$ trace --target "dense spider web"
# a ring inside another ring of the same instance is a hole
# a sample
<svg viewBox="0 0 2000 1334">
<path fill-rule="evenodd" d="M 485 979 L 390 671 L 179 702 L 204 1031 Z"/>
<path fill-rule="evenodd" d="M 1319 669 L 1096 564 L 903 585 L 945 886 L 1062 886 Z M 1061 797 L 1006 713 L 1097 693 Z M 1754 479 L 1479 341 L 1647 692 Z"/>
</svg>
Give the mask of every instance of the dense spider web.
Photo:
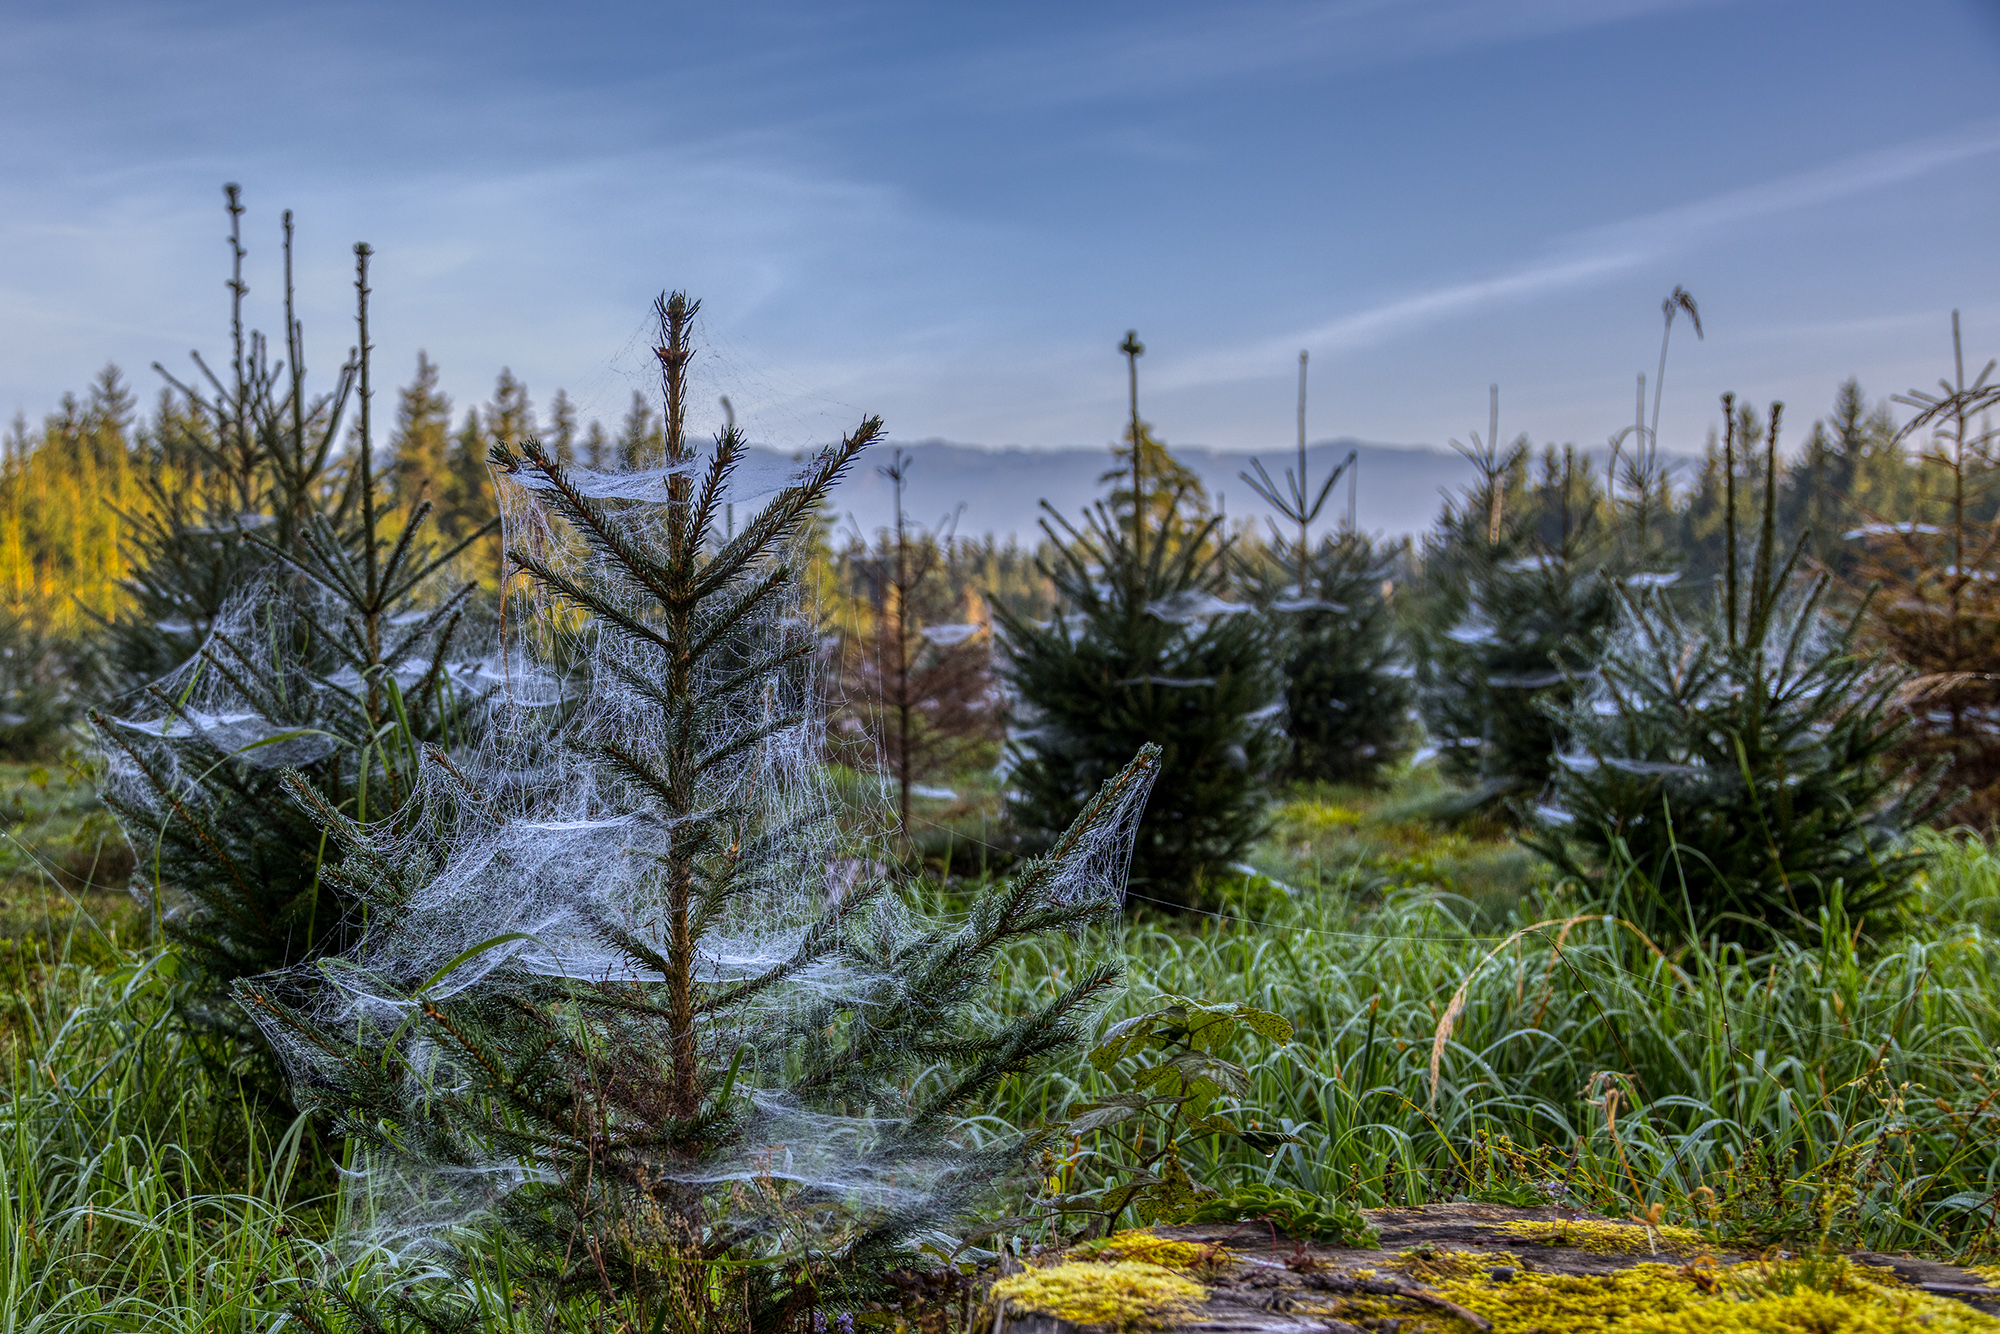
<svg viewBox="0 0 2000 1334">
<path fill-rule="evenodd" d="M 619 627 L 658 625 L 661 601 L 639 570 L 668 557 L 668 479 L 706 475 L 708 452 L 680 466 L 617 474 L 566 469 L 573 490 L 598 502 L 605 528 L 587 541 L 554 503 L 547 478 L 525 470 L 500 479 L 507 543 L 556 577 L 510 579 L 495 645 L 467 671 L 492 688 L 486 722 L 466 744 L 426 754 L 417 791 L 397 820 L 358 835 L 356 863 L 384 900 L 349 952 L 258 981 L 299 1023 L 252 1011 L 306 1101 L 348 1115 L 356 1061 L 404 1071 L 390 1110 L 342 1126 L 363 1136 L 346 1177 L 348 1242 L 413 1259 L 555 1171 L 550 1159 L 504 1137 L 446 1139 L 425 1129 L 435 1108 L 478 1084 L 463 1050 L 440 1042 L 421 1015 L 452 1004 L 471 1014 L 547 994 L 551 980 L 657 988 L 671 943 L 665 866 L 682 839 L 703 840 L 709 871 L 738 885 L 701 925 L 695 979 L 704 994 L 747 993 L 701 1017 L 699 1054 L 710 1074 L 735 1089 L 740 1127 L 726 1145 L 695 1158 L 662 1154 L 639 1174 L 710 1193 L 710 1217 L 783 1195 L 800 1225 L 836 1243 L 870 1218 L 917 1215 L 967 1185 L 969 1121 L 928 1137 L 912 1133 L 909 1110 L 943 1073 L 934 1057 L 875 1070 L 858 1061 L 846 1084 L 798 1093 L 792 1076 L 820 1041 L 865 1049 L 876 1016 L 892 1014 L 914 983 L 898 965 L 915 942 L 956 925 L 915 920 L 891 892 L 844 916 L 834 911 L 884 860 L 850 834 L 824 755 L 825 685 L 814 653 L 819 627 L 795 579 L 740 618 L 730 614 L 753 585 L 803 558 L 793 538 L 715 595 L 699 618 L 694 715 L 675 716 L 659 694 L 671 666 L 660 645 Z M 1049 903 L 1115 905 L 1121 897 L 1132 837 L 1151 773 L 1108 799 L 1093 823 L 1038 872 L 1037 896 Z M 713 759 L 690 790 L 664 802 L 629 761 L 661 761 L 686 726 L 696 728 L 696 750 Z M 742 477 L 732 497 L 748 531 L 747 503 L 776 489 L 770 477 Z M 607 1054 L 602 1067 L 638 1081 L 649 1075 Z M 946 1008 L 968 1004 L 972 972 Z M 713 533 L 704 558 L 712 561 L 728 539 Z M 203 706 L 220 717 L 233 706 L 217 696 Z"/>
</svg>

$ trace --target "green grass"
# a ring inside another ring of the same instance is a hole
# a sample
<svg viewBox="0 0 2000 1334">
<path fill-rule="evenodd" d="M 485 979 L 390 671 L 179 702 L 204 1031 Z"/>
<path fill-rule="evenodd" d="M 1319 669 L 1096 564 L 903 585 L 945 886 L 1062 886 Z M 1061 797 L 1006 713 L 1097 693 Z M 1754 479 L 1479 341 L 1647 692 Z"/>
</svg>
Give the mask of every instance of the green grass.
<svg viewBox="0 0 2000 1334">
<path fill-rule="evenodd" d="M 50 956 L 65 953 L 62 942 L 80 932 L 84 949 L 103 946 L 106 934 L 130 940 L 143 938 L 146 914 L 130 900 L 126 885 L 133 866 L 133 857 L 118 826 L 96 797 L 93 785 L 96 776 L 80 755 L 72 752 L 65 759 L 39 763 L 0 763 L 0 976 L 15 954 Z"/>
<path fill-rule="evenodd" d="M 1250 1003 L 1287 1016 L 1298 1032 L 1284 1047 L 1245 1046 L 1247 1115 L 1299 1137 L 1272 1156 L 1198 1141 L 1189 1166 L 1216 1185 L 1270 1183 L 1369 1206 L 1468 1197 L 1527 1203 L 1555 1197 L 1620 1217 L 1662 1203 L 1666 1218 L 1750 1247 L 1829 1242 L 1970 1258 L 1992 1256 L 2000 1166 L 2000 857 L 1978 840 L 1925 835 L 1937 858 L 1898 935 L 1870 943 L 1834 929 L 1825 948 L 1746 955 L 1662 954 L 1628 928 L 1583 914 L 1492 831 L 1442 831 L 1412 816 L 1409 785 L 1385 794 L 1319 792 L 1285 803 L 1223 916 L 1186 920 L 1138 914 L 1106 938 L 1052 941 L 996 966 L 996 1004 L 1013 1006 L 1050 993 L 1106 948 L 1126 959 L 1130 985 L 1106 1020 L 1138 1010 L 1163 992 Z M 145 917 L 119 900 L 71 897 L 23 873 L 40 906 L 8 905 L 41 946 L 0 957 L 14 991 L 0 1031 L 9 1087 L 0 1109 L 0 1331 L 270 1331 L 300 1328 L 285 1309 L 322 1280 L 379 1299 L 398 1275 L 385 1256 L 335 1251 L 339 1210 L 328 1147 L 308 1126 L 271 1120 L 175 1021 L 175 961 L 144 944 Z M 974 1125 L 980 1133 L 1058 1124 L 1071 1101 L 1113 1091 L 1079 1056 L 1061 1069 L 1011 1084 Z M 601 1313 L 584 1301 L 551 1314 L 517 1300 L 497 1249 L 458 1288 L 486 1330 L 593 1329 Z M 17 825 L 59 839 L 91 818 L 51 782 L 47 799 Z M 1018 1212 L 1026 1182 L 995 1196 L 996 1212 Z M 1461 986 L 1464 1003 L 1437 1047 L 1441 1025 Z M 930 892 L 948 908 L 964 884 Z"/>
<path fill-rule="evenodd" d="M 1470 924 L 1496 928 L 1523 898 L 1550 879 L 1545 861 L 1513 841 L 1505 828 L 1489 820 L 1443 821 L 1435 815 L 1453 794 L 1438 784 L 1430 770 L 1418 770 L 1385 789 L 1319 786 L 1297 790 L 1273 806 L 1270 830 L 1250 861 L 1258 871 L 1284 885 L 1322 896 L 1330 892 L 1381 899 L 1419 889 L 1454 896 Z M 1258 887 L 1251 883 L 1237 892 L 1253 908 Z"/>
<path fill-rule="evenodd" d="M 1597 919 L 1546 889 L 1519 899 L 1502 931 L 1461 894 L 1324 882 L 1315 892 L 1257 895 L 1257 921 L 1215 917 L 1196 927 L 1130 922 L 1113 943 L 1131 970 L 1117 1017 L 1164 993 L 1245 1001 L 1288 1017 L 1298 1030 L 1290 1045 L 1249 1055 L 1248 1110 L 1300 1137 L 1273 1157 L 1207 1145 L 1198 1172 L 1220 1182 L 1259 1180 L 1375 1205 L 1473 1197 L 1528 1203 L 1554 1197 L 1621 1216 L 1659 1202 L 1676 1221 L 1710 1224 L 1747 1245 L 1824 1236 L 1876 1248 L 1980 1253 L 1993 1248 L 1994 1201 L 2000 1188 L 2000 1007 L 1996 1007 L 2000 863 L 1983 843 L 1925 835 L 1938 859 L 1896 938 L 1868 943 L 1835 928 L 1825 949 L 1667 956 L 1623 924 Z M 1023 1083 L 988 1113 L 998 1125 L 1047 1122 L 1071 1101 L 1111 1092 L 1097 1072 L 1073 1068 Z M 1003 990 L 1021 1000 L 1050 993 L 1076 972 L 1094 943 L 1058 941 L 1001 967 Z"/>
<path fill-rule="evenodd" d="M 300 1172 L 326 1180 L 327 1168 L 301 1156 L 300 1127 L 276 1128 L 221 1075 L 196 1058 L 173 1013 L 170 957 L 137 951 L 109 969 L 60 961 L 30 977 L 18 972 L 8 1028 L 9 1099 L 0 1118 L 0 1234 L 7 1248 L 0 1264 L 0 1330 L 242 1330 L 266 1328 L 273 1311 L 313 1271 L 327 1223 L 325 1205 L 300 1196 Z"/>
</svg>

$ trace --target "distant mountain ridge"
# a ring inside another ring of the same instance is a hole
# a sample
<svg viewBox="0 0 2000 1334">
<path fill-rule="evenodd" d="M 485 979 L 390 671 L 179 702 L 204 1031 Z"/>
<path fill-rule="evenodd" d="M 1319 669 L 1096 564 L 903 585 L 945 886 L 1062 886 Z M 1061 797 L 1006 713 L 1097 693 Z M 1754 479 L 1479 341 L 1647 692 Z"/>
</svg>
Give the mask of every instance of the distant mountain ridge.
<svg viewBox="0 0 2000 1334">
<path fill-rule="evenodd" d="M 834 492 L 833 503 L 842 535 L 857 527 L 868 536 L 893 522 L 891 484 L 879 473 L 894 449 L 910 455 L 904 508 L 913 521 L 930 526 L 955 513 L 960 536 L 1012 536 L 1030 546 L 1038 537 L 1043 499 L 1072 519 L 1107 490 L 1100 477 L 1115 466 L 1109 446 L 1046 449 L 988 448 L 935 440 L 920 442 L 891 442 L 872 449 Z M 1422 532 L 1434 522 L 1443 501 L 1439 491 L 1457 490 L 1472 479 L 1472 468 L 1456 453 L 1431 447 L 1382 445 L 1339 439 L 1309 445 L 1308 470 L 1314 479 L 1324 478 L 1352 450 L 1357 452 L 1356 518 L 1363 531 L 1397 536 Z M 1257 456 L 1282 487 L 1285 468 L 1297 466 L 1295 449 L 1249 454 L 1190 445 L 1173 448 L 1173 455 L 1200 477 L 1212 503 L 1220 503 L 1230 516 L 1264 519 L 1271 511 L 1239 476 Z M 1342 479 L 1314 531 L 1334 528 L 1347 513 L 1348 482 Z"/>
</svg>

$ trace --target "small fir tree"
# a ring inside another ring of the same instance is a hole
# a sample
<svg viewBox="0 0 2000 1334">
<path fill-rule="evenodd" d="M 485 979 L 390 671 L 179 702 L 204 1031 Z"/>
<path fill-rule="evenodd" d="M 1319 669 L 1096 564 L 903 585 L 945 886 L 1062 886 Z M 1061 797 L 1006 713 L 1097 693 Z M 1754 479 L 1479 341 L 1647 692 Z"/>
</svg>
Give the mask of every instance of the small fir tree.
<svg viewBox="0 0 2000 1334">
<path fill-rule="evenodd" d="M 1536 808 L 1528 843 L 1595 891 L 1611 910 L 1656 935 L 1765 944 L 1779 938 L 1813 940 L 1827 924 L 1858 923 L 1894 904 L 1922 863 L 1901 837 L 1930 805 L 1933 782 L 1917 780 L 1892 758 L 1905 724 L 1891 706 L 1896 681 L 1853 650 L 1859 617 L 1834 625 L 1820 614 L 1828 576 L 1792 591 L 1806 539 L 1785 555 L 1778 546 L 1775 489 L 1781 405 L 1773 404 L 1764 460 L 1761 521 L 1751 561 L 1727 554 L 1718 596 L 1705 612 L 1687 613 L 1655 588 L 1623 596 L 1620 621 L 1588 690 L 1568 706 L 1560 721 L 1571 742 L 1560 758 L 1551 802 Z M 1734 403 L 1725 395 L 1725 465 L 1733 479 L 1737 464 Z M 1725 501 L 1726 553 L 1738 553 L 1734 484 Z"/>
<path fill-rule="evenodd" d="M 1280 773 L 1297 780 L 1363 784 L 1378 782 L 1385 768 L 1399 761 L 1407 747 L 1415 694 L 1384 588 L 1389 585 L 1401 544 L 1383 550 L 1367 535 L 1346 528 L 1320 538 L 1305 560 L 1304 594 L 1299 593 L 1297 553 L 1285 541 L 1274 542 L 1267 558 L 1251 567 L 1257 605 L 1272 622 L 1271 635 L 1283 660 L 1285 725 L 1291 749 Z"/>
<path fill-rule="evenodd" d="M 1464 452 L 1478 470 L 1479 481 L 1463 499 L 1447 506 L 1439 533 L 1427 541 L 1426 574 L 1435 589 L 1431 625 L 1417 627 L 1419 703 L 1447 774 L 1470 786 L 1475 805 L 1530 800 L 1548 783 L 1555 752 L 1564 744 L 1563 707 L 1574 694 L 1577 674 L 1591 667 L 1615 612 L 1614 585 L 1604 568 L 1600 496 L 1587 466 L 1568 449 L 1544 454 L 1542 483 L 1531 492 L 1526 485 L 1527 445 L 1497 448 L 1497 389 L 1493 428 Z"/>
<path fill-rule="evenodd" d="M 97 662 L 87 645 L 57 637 L 22 614 L 0 604 L 0 759 L 23 761 L 45 758 L 59 749 L 79 715 L 82 701 L 96 685 Z"/>
<path fill-rule="evenodd" d="M 1966 376 L 1957 311 L 1953 315 L 1954 373 L 1934 391 L 1914 390 L 1897 398 L 1917 411 L 1898 439 L 1931 432 L 1931 446 L 1918 465 L 1933 476 L 1927 497 L 1899 521 L 1880 516 L 1847 532 L 1850 546 L 1861 548 L 1852 585 L 1878 585 L 1866 625 L 1867 638 L 1913 676 L 1901 697 L 1910 719 L 1900 752 L 1913 759 L 1950 761 L 1948 783 L 1959 791 L 1942 818 L 1983 829 L 2000 820 L 2000 617 L 2000 530 L 1992 446 L 2000 434 L 1977 423 L 2000 403 L 1992 360 L 1970 381 Z"/>
<path fill-rule="evenodd" d="M 584 465 L 595 471 L 605 471 L 614 465 L 614 445 L 600 421 L 593 419 L 585 430 L 581 448 L 581 455 Z"/>
<path fill-rule="evenodd" d="M 355 525 L 345 532 L 324 514 L 310 513 L 294 532 L 292 545 L 259 544 L 258 555 L 270 567 L 233 592 L 189 665 L 140 694 L 135 710 L 91 718 L 110 761 L 102 797 L 120 820 L 139 862 L 135 885 L 200 981 L 187 1005 L 203 1030 L 237 1038 L 249 1032 L 228 994 L 233 983 L 342 946 L 356 923 L 338 884 L 323 877 L 324 830 L 280 787 L 286 776 L 362 824 L 385 818 L 407 800 L 420 747 L 464 738 L 470 704 L 484 686 L 451 656 L 470 588 L 440 591 L 431 584 L 457 550 L 435 553 L 421 537 L 430 506 L 424 501 L 392 524 L 371 459 L 367 247 L 357 246 Z"/>
<path fill-rule="evenodd" d="M 157 369 L 180 396 L 181 409 L 156 424 L 165 467 L 141 477 L 144 502 L 125 514 L 124 554 L 130 573 L 123 582 L 129 609 L 106 622 L 106 656 L 123 686 L 141 687 L 186 662 L 209 635 L 224 607 L 281 552 L 296 550 L 300 533 L 320 514 L 340 528 L 350 522 L 354 494 L 335 457 L 340 427 L 358 368 L 351 359 L 340 368 L 331 392 L 315 395 L 307 390 L 303 328 L 294 314 L 292 214 L 283 215 L 284 356 L 274 361 L 267 338 L 245 326 L 241 190 L 234 184 L 224 187 L 231 227 L 231 361 L 220 373 L 196 354 L 202 389 Z"/>
<path fill-rule="evenodd" d="M 1368 783 L 1400 752 L 1413 697 L 1401 660 L 1385 589 L 1390 560 L 1378 556 L 1372 540 L 1354 529 L 1352 507 L 1345 527 L 1313 544 L 1310 531 L 1334 486 L 1357 465 L 1354 452 L 1315 490 L 1309 481 L 1306 447 L 1306 352 L 1301 351 L 1296 471 L 1287 468 L 1282 490 L 1258 459 L 1241 478 L 1298 531 L 1293 539 L 1272 523 L 1272 542 L 1246 561 L 1245 574 L 1283 659 L 1286 730 L 1292 747 L 1282 772 L 1293 779 Z"/>
<path fill-rule="evenodd" d="M 568 466 L 576 463 L 577 431 L 577 418 L 574 406 L 564 390 L 559 387 L 551 401 L 548 425 L 542 437 L 551 453 L 558 463 Z"/>
<path fill-rule="evenodd" d="M 534 440 L 493 455 L 510 492 L 510 557 L 561 610 L 543 629 L 574 636 L 595 665 L 555 749 L 538 752 L 531 784 L 510 752 L 429 767 L 441 798 L 392 838 L 368 836 L 301 782 L 293 785 L 348 850 L 339 875 L 368 907 L 368 928 L 345 961 L 242 984 L 241 998 L 287 1053 L 301 1095 L 356 1140 L 353 1218 L 437 1244 L 448 1267 L 472 1264 L 452 1240 L 473 1224 L 501 1229 L 509 1248 L 509 1283 L 549 1301 L 597 1293 L 609 1321 L 634 1329 L 801 1329 L 890 1294 L 884 1271 L 912 1262 L 912 1237 L 946 1225 L 1022 1151 L 1019 1143 L 970 1144 L 958 1116 L 1004 1078 L 1077 1041 L 1077 1020 L 1115 975 L 1092 965 L 1033 1013 L 1002 1021 L 972 1010 L 996 952 L 1022 937 L 1101 921 L 1158 753 L 1146 750 L 1106 787 L 1049 855 L 945 924 L 909 921 L 885 882 L 838 875 L 819 713 L 802 664 L 817 651 L 811 619 L 800 616 L 797 543 L 833 484 L 881 430 L 871 417 L 720 544 L 715 535 L 743 437 L 725 428 L 704 459 L 683 434 L 692 304 L 676 293 L 660 302 L 666 468 L 622 479 L 571 474 Z M 450 1287 L 422 1318 L 441 1327 L 453 1317 Z"/>
<path fill-rule="evenodd" d="M 410 509 L 427 499 L 433 506 L 434 521 L 448 541 L 464 534 L 456 529 L 463 515 L 441 513 L 436 509 L 451 493 L 450 464 L 452 404 L 440 387 L 439 368 L 420 349 L 413 379 L 398 392 L 395 424 L 389 439 L 389 484 L 392 503 Z"/>
<path fill-rule="evenodd" d="M 1130 875 L 1136 894 L 1172 907 L 1206 905 L 1206 881 L 1221 877 L 1262 828 L 1269 776 L 1283 757 L 1281 685 L 1268 629 L 1246 604 L 1226 602 L 1228 548 L 1217 517 L 1188 513 L 1184 488 L 1175 485 L 1162 505 L 1151 480 L 1136 396 L 1136 335 L 1121 346 L 1134 368 L 1126 504 L 1099 502 L 1075 526 L 1044 502 L 1044 554 L 1037 562 L 1057 593 L 1055 618 L 1041 625 L 1003 607 L 994 608 L 1007 637 L 1003 671 L 1011 690 L 1016 725 L 1008 747 L 1011 816 L 1031 847 L 1061 831 L 1135 748 L 1150 743 L 1162 748 L 1162 770 L 1135 845 Z"/>
<path fill-rule="evenodd" d="M 656 466 L 664 452 L 665 438 L 659 416 L 639 391 L 634 390 L 630 405 L 622 422 L 616 443 L 617 465 L 627 470 Z"/>
<path fill-rule="evenodd" d="M 115 365 L 104 367 L 81 400 L 67 393 L 33 436 L 19 414 L 0 446 L 0 602 L 37 632 L 75 641 L 88 639 L 90 627 L 118 613 L 125 515 L 145 502 L 144 480 L 157 448 L 135 422 L 132 397 Z M 170 423 L 178 414 L 178 405 L 167 402 L 156 421 Z"/>
</svg>

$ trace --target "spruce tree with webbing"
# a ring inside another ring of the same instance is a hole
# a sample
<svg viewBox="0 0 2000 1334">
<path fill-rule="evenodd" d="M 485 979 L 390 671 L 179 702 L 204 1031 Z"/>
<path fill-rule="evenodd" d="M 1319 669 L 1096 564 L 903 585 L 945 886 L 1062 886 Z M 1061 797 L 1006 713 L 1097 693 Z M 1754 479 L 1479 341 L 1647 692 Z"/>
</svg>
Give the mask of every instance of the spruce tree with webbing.
<svg viewBox="0 0 2000 1334">
<path fill-rule="evenodd" d="M 1761 519 L 1748 561 L 1738 543 L 1738 458 L 1754 466 L 1756 440 L 1738 442 L 1733 397 L 1725 395 L 1725 568 L 1709 605 L 1689 612 L 1657 587 L 1623 592 L 1618 623 L 1592 675 L 1558 719 L 1565 738 L 1548 802 L 1536 806 L 1526 842 L 1589 890 L 1603 907 L 1659 939 L 1722 940 L 1763 948 L 1785 939 L 1808 942 L 1881 924 L 1924 863 L 1904 834 L 1937 806 L 1935 766 L 1927 772 L 1896 758 L 1909 724 L 1895 704 L 1899 677 L 1855 650 L 1862 610 L 1836 621 L 1823 611 L 1829 575 L 1800 575 L 1809 534 L 1783 552 L 1777 534 L 1777 447 L 1782 405 L 1772 404 L 1763 461 Z"/>
<path fill-rule="evenodd" d="M 101 796 L 119 819 L 138 862 L 133 887 L 193 971 L 184 1006 L 201 1031 L 233 1039 L 254 1036 L 229 994 L 234 982 L 343 947 L 358 924 L 351 903 L 324 874 L 327 839 L 317 820 L 283 789 L 287 775 L 363 825 L 383 819 L 409 798 L 421 748 L 466 743 L 479 728 L 478 701 L 490 687 L 459 641 L 470 587 L 437 586 L 457 549 L 435 551 L 424 538 L 429 502 L 400 513 L 384 507 L 383 480 L 373 467 L 366 246 L 356 246 L 358 341 L 353 359 L 356 450 L 349 484 L 352 523 L 313 509 L 287 525 L 244 535 L 256 559 L 217 610 L 190 662 L 90 719 L 109 762 Z M 248 1059 L 266 1094 L 282 1098 L 274 1072 L 253 1052 L 223 1051 L 223 1060 Z"/>
<path fill-rule="evenodd" d="M 564 642 L 590 665 L 560 721 L 532 708 L 509 714 L 484 755 L 425 765 L 427 799 L 387 829 L 362 829 L 298 777 L 290 786 L 343 850 L 337 877 L 367 910 L 366 930 L 343 957 L 240 984 L 239 997 L 287 1058 L 295 1089 L 354 1143 L 348 1218 L 370 1242 L 417 1260 L 398 1309 L 432 1330 L 476 1319 L 480 1255 L 506 1256 L 504 1302 L 592 1304 L 607 1328 L 712 1330 L 826 1328 L 893 1294 L 888 1271 L 922 1262 L 917 1241 L 947 1250 L 969 1207 L 1022 1159 L 1027 1140 L 973 1135 L 963 1117 L 1005 1079 L 1076 1043 L 1082 1018 L 1117 976 L 1110 964 L 1089 964 L 1025 1014 L 992 1014 L 980 1004 L 1000 950 L 1047 931 L 1075 931 L 1114 915 L 1131 826 L 1159 760 L 1152 749 L 1130 758 L 1044 859 L 978 894 L 951 920 L 921 920 L 833 819 L 842 808 L 824 761 L 825 717 L 812 671 L 817 629 L 803 604 L 801 541 L 830 489 L 882 430 L 874 417 L 809 461 L 794 482 L 723 537 L 722 519 L 746 445 L 733 425 L 699 449 L 685 422 L 694 304 L 677 293 L 659 301 L 664 465 L 628 475 L 567 468 L 537 441 L 493 451 L 507 503 L 509 559 L 527 587 L 509 609 L 527 644 Z M 343 1298 L 332 1288 L 300 1311 L 313 1328 L 331 1328 Z M 549 669 L 532 654 L 516 670 Z"/>
<path fill-rule="evenodd" d="M 1264 825 L 1269 777 L 1283 757 L 1281 684 L 1268 627 L 1247 603 L 1229 600 L 1229 544 L 1218 517 L 1187 510 L 1185 485 L 1153 488 L 1145 469 L 1147 433 L 1137 413 L 1136 360 L 1143 349 L 1133 334 L 1120 346 L 1129 361 L 1132 391 L 1128 487 L 1093 505 L 1076 525 L 1043 502 L 1045 544 L 1037 565 L 1054 586 L 1058 608 L 1046 624 L 996 606 L 1006 637 L 1002 670 L 1011 691 L 1014 726 L 1008 748 L 1009 813 L 1030 850 L 1058 834 L 1139 745 L 1159 745 L 1163 765 L 1134 848 L 1131 875 L 1134 896 L 1170 907 L 1204 907 Z"/>
<path fill-rule="evenodd" d="M 178 399 L 156 424 L 156 466 L 140 475 L 146 503 L 125 514 L 126 608 L 105 621 L 105 655 L 121 689 L 136 690 L 158 680 L 193 657 L 230 601 L 273 564 L 275 551 L 292 551 L 316 514 L 342 531 L 351 526 L 355 501 L 353 469 L 341 467 L 337 442 L 359 369 L 351 355 L 337 370 L 331 390 L 308 390 L 303 327 L 296 316 L 292 276 L 294 229 L 291 211 L 283 213 L 283 354 L 274 358 L 270 340 L 246 324 L 241 189 L 234 184 L 224 187 L 230 224 L 230 362 L 219 370 L 195 353 L 196 376 L 186 381 L 155 365 Z"/>
</svg>

